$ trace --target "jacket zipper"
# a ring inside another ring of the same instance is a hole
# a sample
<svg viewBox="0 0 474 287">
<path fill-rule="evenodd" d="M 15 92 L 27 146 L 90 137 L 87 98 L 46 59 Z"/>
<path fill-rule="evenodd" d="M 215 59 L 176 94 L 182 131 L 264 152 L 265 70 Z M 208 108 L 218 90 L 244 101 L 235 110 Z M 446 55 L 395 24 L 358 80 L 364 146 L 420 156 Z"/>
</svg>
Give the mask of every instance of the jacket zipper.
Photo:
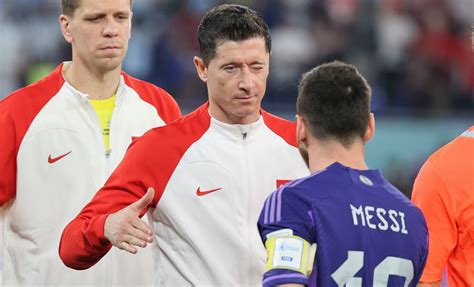
<svg viewBox="0 0 474 287">
<path fill-rule="evenodd" d="M 242 147 L 243 157 L 244 163 L 244 176 L 245 180 L 244 191 L 243 193 L 245 197 L 245 211 L 247 211 L 249 207 L 249 202 L 251 199 L 250 192 L 251 194 L 251 189 L 250 182 L 248 165 L 249 165 L 247 150 L 247 140 L 248 132 L 242 132 L 242 142 L 241 140 Z M 252 266 L 251 262 L 252 254 L 248 254 L 251 246 L 250 237 L 249 231 L 245 227 L 244 229 L 245 235 L 248 248 L 247 249 L 247 260 L 250 264 L 247 266 Z M 244 278 L 248 278 L 247 274 L 250 274 L 251 270 L 247 270 L 248 273 L 243 276 Z M 249 279 L 244 283 L 249 286 Z M 246 217 L 244 222 L 249 221 Z"/>
</svg>

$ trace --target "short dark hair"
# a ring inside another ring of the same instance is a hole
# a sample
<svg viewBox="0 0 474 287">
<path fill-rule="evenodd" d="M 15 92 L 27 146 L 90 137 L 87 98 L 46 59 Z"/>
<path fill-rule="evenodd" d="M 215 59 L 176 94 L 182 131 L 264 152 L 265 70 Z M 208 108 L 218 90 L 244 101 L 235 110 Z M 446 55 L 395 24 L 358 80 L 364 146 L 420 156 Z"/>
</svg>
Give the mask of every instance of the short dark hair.
<svg viewBox="0 0 474 287">
<path fill-rule="evenodd" d="M 258 12 L 242 5 L 230 4 L 223 4 L 212 9 L 204 16 L 198 28 L 198 37 L 201 55 L 206 67 L 215 55 L 218 41 L 224 41 L 228 40 L 235 41 L 241 41 L 256 37 L 260 37 L 264 38 L 267 52 L 271 53 L 271 39 L 268 26 Z"/>
<path fill-rule="evenodd" d="M 69 16 L 73 16 L 73 15 L 75 11 L 80 5 L 81 0 L 61 0 L 62 10 L 62 14 Z M 130 5 L 132 5 L 132 0 L 130 0 Z"/>
<path fill-rule="evenodd" d="M 360 75 L 355 66 L 338 61 L 334 61 L 314 68 L 303 75 L 298 88 L 297 113 L 305 119 L 311 134 L 316 138 L 320 140 L 325 140 L 331 138 L 335 138 L 341 142 L 345 147 L 349 147 L 357 137 L 363 138 L 365 135 L 370 115 L 370 109 L 371 89 L 364 77 Z"/>
</svg>

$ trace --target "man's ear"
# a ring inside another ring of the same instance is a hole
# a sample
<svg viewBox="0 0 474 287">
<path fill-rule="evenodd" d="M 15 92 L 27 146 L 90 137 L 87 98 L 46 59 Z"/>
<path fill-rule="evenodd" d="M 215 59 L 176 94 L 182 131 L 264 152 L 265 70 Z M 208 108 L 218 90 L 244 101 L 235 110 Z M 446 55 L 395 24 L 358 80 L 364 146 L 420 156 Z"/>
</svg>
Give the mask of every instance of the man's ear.
<svg viewBox="0 0 474 287">
<path fill-rule="evenodd" d="M 66 41 L 71 44 L 73 40 L 72 34 L 70 30 L 70 20 L 71 20 L 69 16 L 62 14 L 59 17 L 59 22 L 62 34 Z"/>
<path fill-rule="evenodd" d="M 296 139 L 297 147 L 302 157 L 308 168 L 309 168 L 309 163 L 308 142 L 308 129 L 306 121 L 303 117 L 297 115 L 296 118 L 297 122 L 296 133 Z"/>
<path fill-rule="evenodd" d="M 366 131 L 364 138 L 364 143 L 368 143 L 373 137 L 375 133 L 375 121 L 374 114 L 372 113 L 370 113 Z"/>
<path fill-rule="evenodd" d="M 296 140 L 297 146 L 300 146 L 301 144 L 305 146 L 307 146 L 307 125 L 306 121 L 302 116 L 296 115 Z"/>
<path fill-rule="evenodd" d="M 208 79 L 207 76 L 207 68 L 202 58 L 195 56 L 193 59 L 194 64 L 199 77 L 202 81 L 206 83 Z"/>
</svg>

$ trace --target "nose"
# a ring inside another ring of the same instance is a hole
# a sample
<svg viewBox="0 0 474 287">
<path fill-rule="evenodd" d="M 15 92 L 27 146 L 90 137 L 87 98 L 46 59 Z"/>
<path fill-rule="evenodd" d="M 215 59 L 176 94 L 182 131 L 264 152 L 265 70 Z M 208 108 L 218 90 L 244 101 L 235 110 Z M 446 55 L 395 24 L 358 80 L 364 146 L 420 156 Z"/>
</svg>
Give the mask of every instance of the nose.
<svg viewBox="0 0 474 287">
<path fill-rule="evenodd" d="M 112 17 L 113 18 L 108 17 L 104 27 L 102 33 L 104 37 L 114 37 L 118 35 L 118 32 L 117 23 L 116 23 L 114 18 Z"/>
<path fill-rule="evenodd" d="M 248 95 L 254 89 L 255 85 L 254 76 L 250 70 L 248 69 L 250 68 L 242 68 L 241 77 L 239 83 L 239 89 L 244 90 Z"/>
</svg>

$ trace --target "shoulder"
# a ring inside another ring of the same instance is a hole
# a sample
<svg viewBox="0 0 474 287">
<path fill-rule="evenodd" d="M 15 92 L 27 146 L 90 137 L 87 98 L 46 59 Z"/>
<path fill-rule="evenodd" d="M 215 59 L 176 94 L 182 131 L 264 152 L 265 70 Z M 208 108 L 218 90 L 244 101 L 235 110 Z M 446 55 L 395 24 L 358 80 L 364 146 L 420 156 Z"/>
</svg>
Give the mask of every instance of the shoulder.
<svg viewBox="0 0 474 287">
<path fill-rule="evenodd" d="M 436 151 L 428 158 L 427 163 L 431 165 L 437 169 L 441 169 L 447 165 L 450 166 L 456 163 L 465 161 L 469 160 L 469 156 L 468 156 L 474 147 L 474 127 L 471 127 L 462 134 L 454 139 L 450 142 L 440 148 Z"/>
<path fill-rule="evenodd" d="M 393 184 L 384 177 L 382 177 L 383 181 L 382 185 L 386 192 L 387 196 L 389 196 L 401 202 L 403 202 L 403 204 L 407 204 L 412 205 L 412 204 L 409 198 L 400 190 Z"/>
<path fill-rule="evenodd" d="M 0 125 L 2 129 L 10 129 L 14 132 L 18 143 L 22 140 L 32 122 L 48 102 L 60 91 L 64 84 L 64 80 L 61 74 L 62 64 L 49 75 L 41 80 L 14 92 L 2 100 L 0 102 Z"/>
<path fill-rule="evenodd" d="M 126 86 L 127 86 L 136 92 L 141 99 L 150 104 L 156 108 L 158 113 L 165 122 L 169 123 L 181 117 L 181 112 L 177 103 L 173 97 L 169 93 L 163 89 L 153 84 L 133 77 L 122 71 L 122 75 Z"/>
<path fill-rule="evenodd" d="M 60 65 L 46 77 L 32 84 L 15 91 L 0 101 L 1 107 L 5 109 L 16 108 L 15 112 L 23 111 L 25 107 L 38 106 L 38 105 L 42 106 L 54 96 L 57 94 L 64 84 L 64 79 L 61 74 L 62 65 Z M 24 104 L 28 102 L 28 106 Z"/>
<path fill-rule="evenodd" d="M 210 124 L 210 117 L 207 111 L 208 104 L 206 103 L 191 113 L 167 125 L 154 128 L 145 133 L 143 136 L 133 141 L 130 147 L 133 147 L 135 144 L 151 146 L 161 154 L 168 152 L 177 152 L 181 154 L 193 143 L 197 141 L 209 128 Z"/>
<path fill-rule="evenodd" d="M 324 177 L 320 176 L 323 171 L 321 172 L 315 173 L 302 178 L 291 181 L 281 187 L 275 191 L 269 196 L 267 200 L 275 200 L 275 198 L 282 199 L 289 202 L 299 201 L 300 203 L 305 202 L 311 201 L 309 196 L 313 193 L 309 190 L 313 190 Z"/>
<path fill-rule="evenodd" d="M 301 228 L 301 224 L 309 226 L 312 226 L 312 220 L 311 216 L 312 204 L 311 192 L 308 191 L 301 188 L 301 183 L 299 184 L 293 182 L 285 185 L 270 194 L 267 198 L 264 204 L 260 215 L 259 222 L 260 226 L 267 226 L 276 224 L 281 227 L 280 224 L 285 223 L 285 226 L 294 230 L 298 230 Z M 312 236 L 303 236 L 300 234 L 298 235 L 309 239 Z"/>
<path fill-rule="evenodd" d="M 122 71 L 121 75 L 122 74 L 125 84 L 133 89 L 141 96 L 162 96 L 164 95 L 169 96 L 169 94 L 163 89 L 151 83 L 134 77 L 129 75 L 125 72 Z"/>
<path fill-rule="evenodd" d="M 390 182 L 386 179 L 382 177 L 384 190 L 380 194 L 385 196 L 385 200 L 382 200 L 386 203 L 388 203 L 399 210 L 404 212 L 410 222 L 415 223 L 421 233 L 423 232 L 427 232 L 425 217 L 422 212 L 422 210 L 395 186 Z"/>
<path fill-rule="evenodd" d="M 451 183 L 456 182 L 464 182 L 466 176 L 472 169 L 471 160 L 469 156 L 471 154 L 474 147 L 474 138 L 469 138 L 461 135 L 431 154 L 421 168 L 415 180 L 414 184 L 413 197 L 418 197 L 421 193 L 428 194 L 436 193 L 437 194 L 446 193 L 440 191 L 447 190 Z"/>
<path fill-rule="evenodd" d="M 296 147 L 296 123 L 284 119 L 267 112 L 262 109 L 261 112 L 264 121 L 268 128 L 285 140 L 288 144 Z"/>
</svg>

